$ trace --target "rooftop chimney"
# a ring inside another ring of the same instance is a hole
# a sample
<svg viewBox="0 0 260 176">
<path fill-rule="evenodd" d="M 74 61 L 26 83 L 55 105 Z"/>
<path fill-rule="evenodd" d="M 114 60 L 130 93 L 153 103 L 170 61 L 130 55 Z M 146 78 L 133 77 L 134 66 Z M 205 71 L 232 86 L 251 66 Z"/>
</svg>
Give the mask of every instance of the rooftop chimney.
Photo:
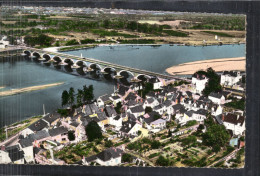
<svg viewBox="0 0 260 176">
<path fill-rule="evenodd" d="M 131 128 L 131 123 L 129 123 L 129 128 Z"/>
<path fill-rule="evenodd" d="M 224 114 L 222 114 L 222 121 L 224 121 Z"/>
</svg>

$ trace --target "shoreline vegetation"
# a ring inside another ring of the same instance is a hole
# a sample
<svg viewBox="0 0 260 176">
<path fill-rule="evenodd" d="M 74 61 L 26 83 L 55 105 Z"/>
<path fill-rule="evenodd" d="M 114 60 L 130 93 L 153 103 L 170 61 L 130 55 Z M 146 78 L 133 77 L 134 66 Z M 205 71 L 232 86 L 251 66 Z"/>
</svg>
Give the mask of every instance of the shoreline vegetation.
<svg viewBox="0 0 260 176">
<path fill-rule="evenodd" d="M 205 70 L 210 67 L 214 68 L 215 71 L 218 72 L 235 70 L 240 71 L 245 71 L 246 63 L 246 58 L 244 57 L 237 57 L 235 58 L 225 58 L 217 59 L 203 60 L 191 62 L 189 62 L 173 66 L 166 69 L 166 72 L 171 75 L 190 75 L 199 70 Z"/>
<path fill-rule="evenodd" d="M 45 89 L 51 87 L 58 86 L 64 84 L 64 82 L 57 82 L 59 83 L 54 83 L 42 85 L 37 86 L 33 86 L 17 89 L 13 89 L 5 91 L 0 92 L 0 97 L 3 96 L 9 96 L 22 93 L 29 92 L 37 90 Z"/>
</svg>

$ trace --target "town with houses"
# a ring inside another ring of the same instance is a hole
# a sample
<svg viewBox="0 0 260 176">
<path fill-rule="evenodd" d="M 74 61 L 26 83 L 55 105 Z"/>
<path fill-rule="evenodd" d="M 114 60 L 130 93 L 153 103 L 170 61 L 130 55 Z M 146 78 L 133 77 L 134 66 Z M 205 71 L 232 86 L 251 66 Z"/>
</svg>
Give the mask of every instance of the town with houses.
<svg viewBox="0 0 260 176">
<path fill-rule="evenodd" d="M 245 110 L 228 106 L 233 101 L 239 102 L 245 98 L 245 85 L 242 81 L 244 73 L 237 71 L 225 71 L 219 74 L 222 91 L 218 92 L 210 92 L 207 97 L 202 93 L 210 80 L 207 76 L 196 73 L 188 81 L 165 80 L 155 77 L 150 79 L 145 83 L 153 85 L 153 89 L 143 95 L 145 87 L 135 84 L 128 86 L 121 84 L 115 85 L 114 92 L 98 97 L 92 102 L 76 108 L 67 107 L 70 111 L 65 115 L 57 111 L 43 115 L 40 119 L 18 133 L 17 140 L 8 146 L 2 145 L 0 152 L 0 164 L 33 164 L 62 165 L 75 164 L 79 165 L 126 166 L 164 166 L 183 167 L 187 166 L 200 167 L 243 167 L 245 138 Z M 98 124 L 102 137 L 90 141 L 86 128 L 93 123 Z"/>
</svg>

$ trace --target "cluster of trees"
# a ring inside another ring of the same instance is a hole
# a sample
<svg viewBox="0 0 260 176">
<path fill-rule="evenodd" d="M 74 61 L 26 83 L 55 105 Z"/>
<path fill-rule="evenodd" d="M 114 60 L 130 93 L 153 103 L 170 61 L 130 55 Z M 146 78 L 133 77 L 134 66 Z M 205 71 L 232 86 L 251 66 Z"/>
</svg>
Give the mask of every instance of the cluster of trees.
<svg viewBox="0 0 260 176">
<path fill-rule="evenodd" d="M 74 45 L 79 45 L 79 43 L 76 39 L 72 39 L 72 40 L 67 41 L 65 45 L 67 46 Z"/>
<path fill-rule="evenodd" d="M 163 166 L 172 166 L 173 165 L 173 161 L 169 160 L 169 159 L 162 156 L 159 156 L 157 160 L 156 161 L 156 165 Z"/>
<path fill-rule="evenodd" d="M 90 121 L 86 127 L 85 126 L 85 131 L 88 138 L 88 141 L 91 142 L 97 139 L 101 139 L 103 138 L 101 129 L 99 125 L 96 123 L 98 122 L 92 121 L 91 122 Z"/>
<path fill-rule="evenodd" d="M 68 104 L 71 106 L 74 104 L 75 100 L 75 95 L 76 97 L 77 105 L 80 106 L 84 103 L 90 103 L 94 98 L 93 90 L 94 91 L 93 85 L 88 86 L 88 88 L 85 84 L 83 87 L 83 89 L 78 89 L 78 91 L 76 95 L 74 90 L 75 89 L 71 87 L 69 90 L 70 91 L 65 90 L 63 91 L 62 96 L 62 106 L 64 106 Z"/>
<path fill-rule="evenodd" d="M 119 101 L 116 105 L 116 107 L 114 108 L 117 113 L 120 114 L 121 114 L 122 107 L 122 103 L 120 102 Z"/>
<path fill-rule="evenodd" d="M 205 71 L 200 70 L 193 74 L 194 77 L 196 77 L 196 74 L 200 75 L 204 75 L 208 78 L 209 78 L 207 85 L 206 84 L 204 91 L 203 89 L 203 94 L 204 96 L 208 96 L 211 92 L 221 92 L 222 90 L 222 88 L 220 84 L 220 77 L 211 67 L 209 68 Z"/>
<path fill-rule="evenodd" d="M 24 37 L 24 43 L 30 46 L 36 46 L 34 45 L 45 46 L 52 46 L 50 45 L 54 42 L 54 38 L 48 36 L 44 34 L 38 34 L 40 35 L 32 36 L 28 35 Z"/>
<path fill-rule="evenodd" d="M 245 17 L 239 17 L 225 16 L 225 18 L 223 18 L 223 16 L 216 17 L 218 16 L 212 17 L 214 16 L 209 16 L 211 17 L 207 17 L 201 18 L 201 20 L 198 19 L 201 23 L 193 25 L 191 28 L 194 29 L 207 29 L 224 30 L 235 30 L 244 31 L 245 29 Z"/>
<path fill-rule="evenodd" d="M 122 156 L 122 162 L 124 162 L 131 163 L 133 160 L 133 156 L 127 153 L 124 153 Z"/>
<path fill-rule="evenodd" d="M 217 152 L 219 152 L 221 148 L 226 146 L 230 137 L 229 133 L 228 133 L 223 125 L 216 124 L 211 116 L 209 116 L 208 119 L 205 120 L 205 125 L 207 129 L 207 130 L 202 136 L 203 143 L 204 145 L 212 147 L 212 151 Z"/>
<path fill-rule="evenodd" d="M 230 107 L 235 109 L 239 109 L 243 111 L 245 110 L 245 98 L 243 98 L 239 100 L 237 99 L 233 99 L 232 102 L 226 103 L 225 105 L 226 107 Z"/>
</svg>

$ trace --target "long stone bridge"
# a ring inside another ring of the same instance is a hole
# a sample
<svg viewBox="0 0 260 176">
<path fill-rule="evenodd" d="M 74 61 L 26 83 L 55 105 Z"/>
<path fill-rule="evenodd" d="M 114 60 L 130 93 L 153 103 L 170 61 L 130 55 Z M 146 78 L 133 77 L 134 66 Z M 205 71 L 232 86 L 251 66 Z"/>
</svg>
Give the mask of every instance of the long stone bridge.
<svg viewBox="0 0 260 176">
<path fill-rule="evenodd" d="M 98 70 L 103 74 L 107 74 L 113 72 L 117 73 L 116 74 L 113 78 L 118 78 L 122 77 L 124 72 L 128 74 L 128 76 L 133 76 L 133 78 L 138 80 L 140 76 L 144 76 L 146 78 L 156 77 L 168 80 L 172 79 L 189 81 L 189 80 L 181 78 L 176 77 L 171 75 L 167 75 L 153 72 L 129 67 L 116 64 L 103 61 L 91 58 L 82 57 L 73 55 L 55 52 L 46 51 L 41 49 L 31 48 L 27 47 L 23 47 L 23 53 L 22 55 L 26 56 L 26 55 L 32 58 L 36 58 L 46 63 L 54 62 L 60 65 L 71 65 L 71 68 L 79 68 L 83 66 L 88 70 L 86 71 Z"/>
</svg>

